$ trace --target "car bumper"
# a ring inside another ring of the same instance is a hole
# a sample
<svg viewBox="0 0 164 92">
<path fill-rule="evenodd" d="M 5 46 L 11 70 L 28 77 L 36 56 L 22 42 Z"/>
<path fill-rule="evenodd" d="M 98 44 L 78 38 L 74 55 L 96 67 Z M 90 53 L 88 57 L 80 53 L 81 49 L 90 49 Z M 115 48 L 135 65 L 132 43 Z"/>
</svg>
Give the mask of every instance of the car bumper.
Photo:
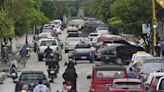
<svg viewBox="0 0 164 92">
<path fill-rule="evenodd" d="M 74 54 L 74 59 L 77 60 L 90 60 L 90 58 L 89 54 L 76 54 L 75 56 Z"/>
<path fill-rule="evenodd" d="M 101 56 L 101 60 L 104 62 L 114 62 L 116 59 L 117 58 L 116 55 L 110 55 L 106 56 Z"/>
</svg>

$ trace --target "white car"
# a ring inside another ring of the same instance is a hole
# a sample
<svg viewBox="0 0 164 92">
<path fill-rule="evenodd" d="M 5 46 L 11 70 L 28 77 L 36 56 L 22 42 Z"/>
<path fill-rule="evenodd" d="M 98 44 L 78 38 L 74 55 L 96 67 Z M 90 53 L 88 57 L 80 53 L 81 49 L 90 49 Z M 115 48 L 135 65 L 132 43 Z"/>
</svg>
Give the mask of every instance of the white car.
<svg viewBox="0 0 164 92">
<path fill-rule="evenodd" d="M 91 44 L 93 44 L 97 43 L 98 38 L 102 35 L 99 33 L 90 33 L 88 37 L 89 40 Z"/>
<path fill-rule="evenodd" d="M 109 34 L 109 32 L 108 27 L 97 27 L 96 30 L 97 33 L 104 34 Z"/>
<path fill-rule="evenodd" d="M 48 45 L 50 45 L 50 47 L 53 51 L 54 52 L 58 53 L 60 57 L 58 58 L 62 59 L 62 54 L 61 50 L 62 52 L 61 47 L 59 41 L 56 39 L 40 39 L 37 43 L 38 47 L 37 48 L 38 60 L 41 61 L 43 60 L 44 56 L 44 52 Z"/>
<path fill-rule="evenodd" d="M 67 33 L 72 32 L 78 32 L 78 30 L 77 26 L 73 25 L 68 25 L 67 28 Z"/>
<path fill-rule="evenodd" d="M 77 26 L 78 30 L 80 30 L 84 27 L 85 21 L 81 19 L 74 19 L 70 21 L 69 24 L 72 24 Z"/>
</svg>

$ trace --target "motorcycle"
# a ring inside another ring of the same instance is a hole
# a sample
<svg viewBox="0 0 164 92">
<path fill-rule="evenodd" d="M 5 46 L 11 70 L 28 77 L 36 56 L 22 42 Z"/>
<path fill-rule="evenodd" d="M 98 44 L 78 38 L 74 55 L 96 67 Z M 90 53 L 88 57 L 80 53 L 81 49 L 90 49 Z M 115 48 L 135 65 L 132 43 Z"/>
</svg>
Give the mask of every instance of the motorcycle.
<svg viewBox="0 0 164 92">
<path fill-rule="evenodd" d="M 27 52 L 28 50 L 27 58 L 31 58 L 30 57 L 31 48 L 30 47 L 26 47 Z"/>
<path fill-rule="evenodd" d="M 56 79 L 57 77 L 57 72 L 58 74 L 57 67 L 56 65 L 55 68 L 52 68 L 48 69 L 49 75 L 50 80 L 51 78 L 50 82 L 53 82 L 55 77 Z"/>
<path fill-rule="evenodd" d="M 17 77 L 17 72 L 12 69 L 10 75 L 14 83 L 17 82 L 14 80 L 16 80 L 18 76 Z"/>
</svg>

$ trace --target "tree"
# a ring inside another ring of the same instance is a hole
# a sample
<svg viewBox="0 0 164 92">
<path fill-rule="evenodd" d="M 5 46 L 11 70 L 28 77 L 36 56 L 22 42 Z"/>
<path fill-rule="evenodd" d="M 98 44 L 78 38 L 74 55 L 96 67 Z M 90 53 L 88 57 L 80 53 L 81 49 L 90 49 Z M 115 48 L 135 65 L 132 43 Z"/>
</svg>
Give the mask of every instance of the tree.
<svg viewBox="0 0 164 92">
<path fill-rule="evenodd" d="M 111 13 L 113 17 L 117 17 L 118 18 L 123 22 L 123 26 L 118 28 L 124 32 L 139 35 L 141 34 L 141 24 L 146 22 L 151 21 L 151 1 L 149 0 L 115 0 L 112 6 L 111 7 Z M 112 22 L 114 21 L 110 21 L 109 25 Z"/>
</svg>

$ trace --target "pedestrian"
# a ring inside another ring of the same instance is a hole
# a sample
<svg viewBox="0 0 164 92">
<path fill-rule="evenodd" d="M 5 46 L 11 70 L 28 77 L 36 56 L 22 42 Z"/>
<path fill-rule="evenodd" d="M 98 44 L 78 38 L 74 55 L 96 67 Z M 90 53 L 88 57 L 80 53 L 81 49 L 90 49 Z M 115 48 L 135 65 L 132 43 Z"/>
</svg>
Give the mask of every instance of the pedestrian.
<svg viewBox="0 0 164 92">
<path fill-rule="evenodd" d="M 22 87 L 22 88 L 21 92 L 30 92 L 28 86 L 29 85 L 24 84 Z"/>
<path fill-rule="evenodd" d="M 161 41 L 160 44 L 160 48 L 161 56 L 164 56 L 164 41 Z"/>
<path fill-rule="evenodd" d="M 128 78 L 137 78 L 137 75 L 135 71 L 133 71 L 133 70 L 130 66 L 128 74 Z"/>
<path fill-rule="evenodd" d="M 39 84 L 34 88 L 33 92 L 50 92 L 49 88 L 47 86 L 43 84 L 42 80 L 39 80 Z"/>
<path fill-rule="evenodd" d="M 76 83 L 78 75 L 77 74 L 74 68 L 68 68 L 70 69 L 65 69 L 67 70 L 63 73 L 63 77 L 66 82 L 70 81 L 73 85 L 72 89 L 75 89 L 76 91 Z"/>
</svg>

